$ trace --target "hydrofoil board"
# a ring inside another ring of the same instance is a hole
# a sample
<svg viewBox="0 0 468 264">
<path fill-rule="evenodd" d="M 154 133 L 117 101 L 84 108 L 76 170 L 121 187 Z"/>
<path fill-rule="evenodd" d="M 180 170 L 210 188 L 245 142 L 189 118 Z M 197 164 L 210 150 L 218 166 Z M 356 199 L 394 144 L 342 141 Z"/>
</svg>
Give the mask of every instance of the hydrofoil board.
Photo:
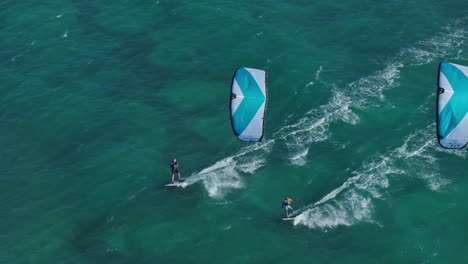
<svg viewBox="0 0 468 264">
<path fill-rule="evenodd" d="M 173 183 L 166 184 L 163 186 L 170 187 L 178 187 L 182 185 L 184 181 L 185 180 L 179 180 L 181 181 L 177 181 Z"/>
</svg>

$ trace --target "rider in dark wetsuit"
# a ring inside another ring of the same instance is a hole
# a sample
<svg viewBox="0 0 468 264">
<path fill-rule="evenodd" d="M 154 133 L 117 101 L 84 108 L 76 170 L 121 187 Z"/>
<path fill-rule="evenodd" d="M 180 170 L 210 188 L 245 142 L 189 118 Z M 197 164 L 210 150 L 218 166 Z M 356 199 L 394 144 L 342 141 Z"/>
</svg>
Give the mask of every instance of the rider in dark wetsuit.
<svg viewBox="0 0 468 264">
<path fill-rule="evenodd" d="M 174 174 L 176 173 L 178 174 L 179 182 L 181 182 L 181 176 L 178 170 L 178 167 L 179 165 L 176 159 L 174 157 L 173 159 L 170 166 L 172 171 L 172 185 L 174 182 Z"/>
<path fill-rule="evenodd" d="M 286 196 L 284 201 L 283 201 L 282 205 L 285 210 L 285 215 L 287 219 L 289 216 L 288 212 L 289 212 L 290 209 L 292 212 L 292 217 L 296 216 L 295 215 L 293 208 L 292 209 L 291 204 L 295 202 L 295 201 L 290 198 L 291 197 Z"/>
</svg>

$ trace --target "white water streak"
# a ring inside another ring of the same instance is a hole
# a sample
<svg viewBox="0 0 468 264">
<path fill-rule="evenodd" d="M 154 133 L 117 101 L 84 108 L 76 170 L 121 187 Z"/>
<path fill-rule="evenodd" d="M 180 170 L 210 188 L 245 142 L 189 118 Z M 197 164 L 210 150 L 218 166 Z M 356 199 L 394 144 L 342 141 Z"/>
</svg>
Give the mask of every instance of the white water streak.
<svg viewBox="0 0 468 264">
<path fill-rule="evenodd" d="M 301 224 L 313 228 L 333 228 L 343 225 L 347 226 L 360 222 L 374 222 L 372 219 L 372 201 L 379 198 L 383 195 L 383 191 L 390 186 L 389 178 L 393 176 L 402 175 L 405 177 L 415 177 L 425 182 L 430 190 L 437 191 L 451 182 L 447 179 L 444 179 L 438 172 L 437 159 L 436 155 L 441 149 L 434 136 L 434 124 L 432 124 L 408 136 L 400 147 L 377 156 L 364 163 L 360 169 L 352 172 L 354 176 L 349 178 L 340 186 L 330 192 L 317 202 L 307 207 L 304 212 L 296 217 L 294 224 Z M 404 162 L 407 171 L 399 169 Z M 459 155 L 458 152 L 449 151 L 448 154 Z"/>
<path fill-rule="evenodd" d="M 274 143 L 274 139 L 262 142 L 256 143 L 243 148 L 236 154 L 223 159 L 195 174 L 189 177 L 181 187 L 185 187 L 201 181 L 211 197 L 222 197 L 228 190 L 242 188 L 243 184 L 242 179 L 239 172 L 248 173 L 254 173 L 259 168 L 265 166 L 266 157 Z"/>
</svg>

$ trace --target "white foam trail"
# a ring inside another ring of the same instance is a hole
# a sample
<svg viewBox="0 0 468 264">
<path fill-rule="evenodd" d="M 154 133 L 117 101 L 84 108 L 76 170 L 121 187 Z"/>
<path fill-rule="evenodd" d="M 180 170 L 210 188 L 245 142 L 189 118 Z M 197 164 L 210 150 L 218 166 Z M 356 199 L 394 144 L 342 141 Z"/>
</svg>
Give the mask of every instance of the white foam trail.
<svg viewBox="0 0 468 264">
<path fill-rule="evenodd" d="M 355 176 L 351 178 L 350 178 L 346 181 L 339 187 L 335 189 L 331 192 L 325 196 L 320 200 L 318 202 L 314 203 L 315 206 L 318 205 L 322 204 L 332 199 L 333 199 L 340 193 L 344 190 L 346 189 L 353 183 L 360 178 L 358 177 L 360 176 Z"/>
<path fill-rule="evenodd" d="M 425 173 L 427 174 L 421 175 L 421 177 L 427 184 L 430 189 L 434 191 L 438 191 L 439 190 L 443 187 L 451 183 L 451 181 L 447 179 L 443 178 L 440 177 L 438 173 L 430 172 Z"/>
<path fill-rule="evenodd" d="M 358 116 L 352 111 L 351 107 L 360 108 L 365 108 L 369 106 L 370 99 L 375 98 L 383 100 L 383 91 L 396 86 L 403 64 L 399 62 L 395 62 L 388 65 L 385 69 L 374 74 L 360 79 L 347 85 L 345 89 L 339 89 L 333 84 L 324 84 L 331 87 L 333 95 L 328 103 L 317 108 L 311 110 L 295 123 L 284 127 L 274 134 L 274 138 L 283 139 L 290 153 L 290 162 L 295 165 L 305 165 L 307 156 L 308 150 L 313 143 L 327 140 L 331 135 L 329 128 L 330 124 L 341 121 L 355 126 L 360 120 Z M 321 66 L 316 75 L 315 81 L 320 81 L 319 76 L 323 69 Z"/>
<path fill-rule="evenodd" d="M 317 202 L 307 207 L 304 212 L 297 216 L 294 222 L 295 225 L 301 224 L 313 228 L 334 228 L 340 226 L 346 226 L 354 224 L 358 222 L 374 222 L 372 219 L 372 203 L 373 199 L 380 198 L 384 190 L 389 187 L 389 179 L 391 176 L 402 175 L 405 177 L 415 177 L 425 182 L 430 190 L 437 191 L 444 186 L 450 183 L 450 181 L 440 176 L 437 169 L 437 159 L 436 155 L 441 148 L 438 145 L 434 136 L 434 124 L 432 124 L 410 135 L 406 138 L 401 146 L 376 157 L 365 163 L 359 170 L 352 172 L 353 177 L 347 179 L 343 184 L 326 195 Z M 460 155 L 457 152 L 449 151 L 448 154 Z M 402 167 L 406 168 L 406 170 L 399 169 Z M 405 166 L 400 166 L 402 162 Z"/>
<path fill-rule="evenodd" d="M 251 174 L 265 165 L 266 159 L 266 154 L 268 154 L 273 146 L 274 140 L 270 140 L 262 142 L 256 143 L 243 148 L 235 155 L 225 158 L 206 168 L 190 176 L 181 187 L 185 187 L 201 181 L 211 197 L 219 198 L 225 195 L 230 190 L 244 187 L 240 173 L 244 173 Z"/>
<path fill-rule="evenodd" d="M 309 149 L 306 148 L 301 152 L 294 156 L 290 157 L 290 160 L 292 164 L 302 166 L 306 164 L 306 157 L 308 153 Z"/>
<path fill-rule="evenodd" d="M 370 198 L 367 198 L 360 194 L 356 190 L 352 190 L 345 193 L 342 202 L 334 202 L 326 203 L 321 206 L 317 206 L 306 210 L 295 218 L 294 223 L 295 225 L 299 224 L 303 224 L 311 228 L 333 228 L 339 226 L 349 226 L 353 224 L 357 221 L 368 221 L 372 211 L 372 206 Z"/>
<path fill-rule="evenodd" d="M 313 143 L 327 140 L 330 136 L 329 126 L 333 121 L 341 120 L 346 123 L 355 124 L 359 121 L 359 117 L 350 110 L 351 102 L 349 97 L 338 91 L 334 90 L 333 95 L 328 104 L 319 107 L 319 108 L 310 110 L 305 116 L 292 125 L 285 126 L 273 135 L 275 138 L 283 140 L 287 146 L 290 153 L 290 160 L 292 164 L 299 165 L 305 165 L 308 151 L 311 144 Z"/>
<path fill-rule="evenodd" d="M 323 69 L 321 65 L 316 73 L 314 81 L 308 83 L 306 87 L 313 85 L 318 82 L 330 86 L 333 92 L 333 96 L 327 104 L 312 110 L 307 113 L 293 125 L 285 126 L 274 135 L 285 140 L 290 153 L 290 162 L 295 165 L 305 165 L 308 150 L 313 143 L 323 141 L 330 137 L 329 125 L 339 120 L 352 125 L 359 123 L 359 117 L 353 112 L 351 108 L 368 109 L 378 106 L 380 101 L 384 100 L 384 91 L 397 87 L 401 71 L 406 66 L 416 66 L 430 63 L 436 60 L 445 60 L 455 53 L 459 56 L 462 51 L 460 47 L 468 36 L 468 32 L 464 28 L 465 18 L 450 24 L 444 28 L 442 32 L 431 38 L 417 43 L 414 47 L 404 49 L 395 56 L 383 69 L 349 84 L 344 88 L 337 88 L 335 84 L 329 84 L 320 81 L 319 76 Z"/>
<path fill-rule="evenodd" d="M 316 70 L 314 81 L 309 81 L 311 82 L 307 83 L 305 87 L 309 87 L 314 85 L 316 82 L 320 81 L 320 75 L 323 70 L 323 68 L 321 65 L 317 71 Z"/>
<path fill-rule="evenodd" d="M 407 63 L 408 65 L 415 66 L 427 64 L 432 62 L 435 60 L 445 60 L 457 58 L 463 51 L 460 47 L 465 41 L 468 35 L 468 32 L 465 28 L 466 18 L 460 19 L 446 26 L 440 35 L 438 34 L 432 38 L 419 42 L 416 46 L 403 51 L 400 55 L 402 57 L 409 57 L 413 59 Z M 456 56 L 450 55 L 456 52 Z"/>
<path fill-rule="evenodd" d="M 383 70 L 379 71 L 372 75 L 362 78 L 355 82 L 350 83 L 346 89 L 349 93 L 352 100 L 352 106 L 358 108 L 363 108 L 374 107 L 375 105 L 370 104 L 370 99 L 375 99 L 384 100 L 384 91 L 398 86 L 398 80 L 400 77 L 400 72 L 404 65 L 402 62 L 397 60 L 397 61 L 389 63 Z"/>
</svg>

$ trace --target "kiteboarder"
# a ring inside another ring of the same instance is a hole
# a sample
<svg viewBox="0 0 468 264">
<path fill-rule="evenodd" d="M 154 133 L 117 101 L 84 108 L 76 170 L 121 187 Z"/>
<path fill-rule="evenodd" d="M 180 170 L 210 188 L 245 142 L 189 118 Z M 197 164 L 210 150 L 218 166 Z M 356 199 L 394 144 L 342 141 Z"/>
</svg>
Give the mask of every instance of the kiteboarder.
<svg viewBox="0 0 468 264">
<path fill-rule="evenodd" d="M 172 185 L 174 182 L 174 176 L 176 172 L 178 174 L 179 182 L 181 182 L 181 176 L 178 170 L 178 167 L 179 165 L 176 159 L 174 157 L 170 165 L 172 173 Z"/>
<path fill-rule="evenodd" d="M 284 202 L 283 200 L 282 206 L 285 210 L 285 214 L 287 219 L 289 216 L 288 212 L 289 212 L 290 209 L 292 212 L 292 217 L 296 216 L 294 215 L 294 211 L 292 207 L 291 208 L 291 204 L 295 202 L 295 201 L 290 198 L 291 197 L 286 196 Z"/>
</svg>

